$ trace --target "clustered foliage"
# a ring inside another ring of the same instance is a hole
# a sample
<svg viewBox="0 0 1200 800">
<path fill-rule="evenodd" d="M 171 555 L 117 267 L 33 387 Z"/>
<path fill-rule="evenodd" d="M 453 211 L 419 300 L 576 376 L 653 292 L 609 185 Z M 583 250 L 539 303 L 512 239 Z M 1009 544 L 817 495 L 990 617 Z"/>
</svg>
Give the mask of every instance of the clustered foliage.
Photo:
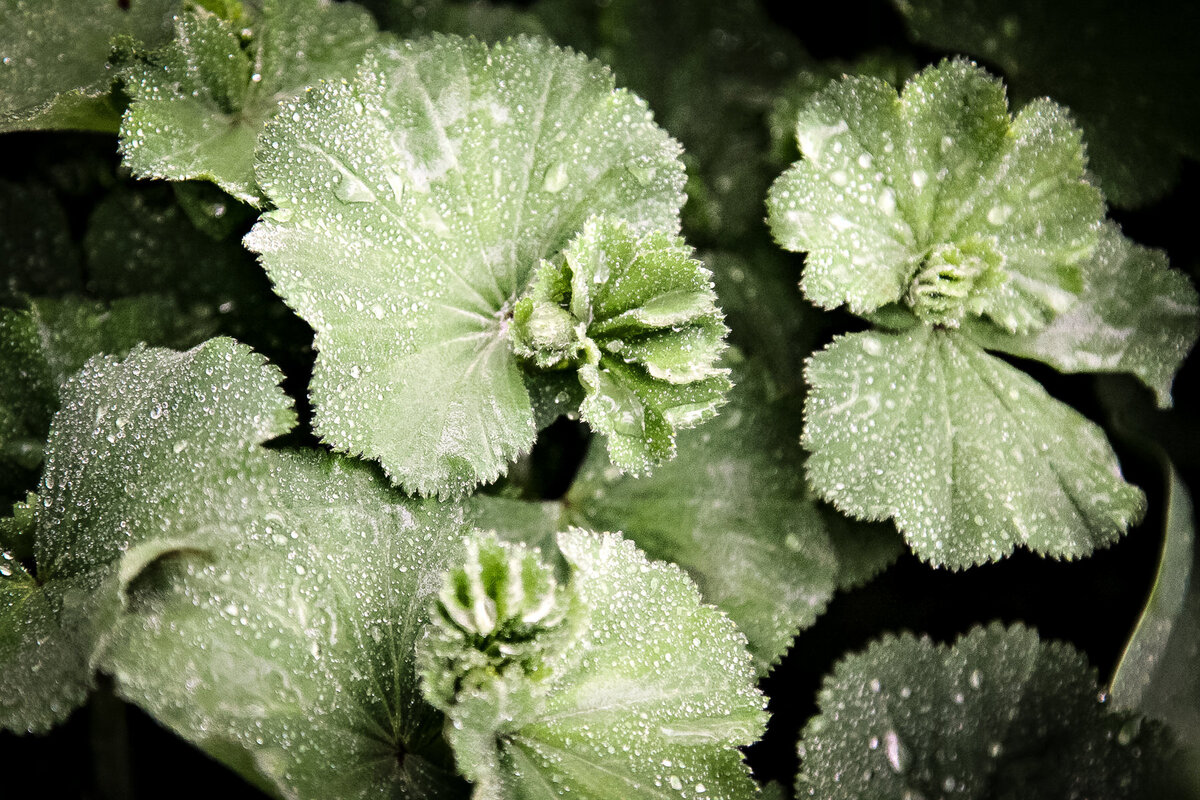
<svg viewBox="0 0 1200 800">
<path fill-rule="evenodd" d="M 1191 499 L 1169 465 L 1163 553 L 1154 590 L 1107 692 L 1082 654 L 1021 624 L 976 626 L 951 645 L 890 633 L 834 666 L 800 738 L 794 786 L 766 783 L 743 758 L 769 724 L 763 683 L 838 592 L 866 583 L 908 550 L 932 569 L 964 570 L 1026 550 L 1069 561 L 1114 544 L 1148 513 L 1147 493 L 1125 480 L 1105 428 L 1042 387 L 1047 372 L 1131 374 L 1163 409 L 1200 329 L 1198 293 L 1164 254 L 1127 239 L 1106 204 L 1145 205 L 1167 190 L 1197 131 L 1176 123 L 1159 130 L 1164 165 L 1139 148 L 1147 181 L 1113 154 L 1129 138 L 1069 69 L 1055 84 L 1079 110 L 1009 91 L 975 56 L 1033 88 L 1057 36 L 1037 3 L 1019 3 L 984 37 L 1000 3 L 897 0 L 916 37 L 953 53 L 921 69 L 909 52 L 875 52 L 853 62 L 816 61 L 752 0 L 725 3 L 539 0 L 521 8 L 473 3 L 299 0 L 0 0 L 0 143 L 53 152 L 0 186 L 0 501 L 13 506 L 0 532 L 0 730 L 42 734 L 67 719 L 101 684 L 271 795 L 290 798 L 669 798 L 1200 797 L 1200 608 Z"/>
</svg>

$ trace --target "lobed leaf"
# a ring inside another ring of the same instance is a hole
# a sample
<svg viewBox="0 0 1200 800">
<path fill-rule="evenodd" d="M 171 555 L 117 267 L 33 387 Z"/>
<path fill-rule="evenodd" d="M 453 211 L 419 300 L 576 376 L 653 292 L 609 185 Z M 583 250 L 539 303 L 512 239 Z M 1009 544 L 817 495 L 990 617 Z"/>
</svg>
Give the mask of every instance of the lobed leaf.
<svg viewBox="0 0 1200 800">
<path fill-rule="evenodd" d="M 1010 120 L 1003 85 L 970 62 L 957 60 L 930 67 L 911 79 L 900 96 L 881 79 L 848 77 L 819 91 L 798 115 L 797 137 L 803 157 L 774 183 L 768 200 L 769 224 L 782 247 L 808 252 L 802 288 L 811 301 L 830 309 L 842 305 L 861 315 L 902 300 L 929 323 L 955 328 L 966 314 L 983 315 L 1013 333 L 1036 330 L 1070 306 L 1082 287 L 1079 264 L 1093 251 L 1104 207 L 1100 193 L 1083 180 L 1085 161 L 1080 135 L 1063 109 L 1048 101 L 1035 101 Z"/>
<path fill-rule="evenodd" d="M 962 334 L 920 326 L 903 333 L 863 332 L 842 337 L 809 360 L 806 375 L 812 389 L 806 403 L 803 444 L 812 452 L 806 471 L 816 491 L 843 511 L 864 519 L 892 518 L 919 557 L 935 564 L 960 568 L 1003 557 L 1019 544 L 1045 555 L 1074 559 L 1113 542 L 1144 513 L 1143 493 L 1122 480 L 1113 452 L 1099 427 L 1049 395 L 1030 377 L 986 353 Z"/>
<path fill-rule="evenodd" d="M 452 694 L 435 681 L 453 653 L 465 653 L 465 643 L 450 647 L 457 639 L 444 602 L 420 655 L 427 697 L 446 711 L 452 724 L 446 728 L 460 770 L 475 783 L 475 798 L 548 797 L 567 793 L 582 798 L 749 797 L 757 795 L 737 749 L 760 736 L 765 720 L 744 638 L 722 614 L 701 604 L 694 585 L 674 566 L 649 561 L 620 535 L 596 534 L 577 529 L 558 535 L 558 546 L 571 570 L 565 590 L 566 614 L 556 626 L 534 636 L 540 659 L 519 666 L 479 650 L 481 662 Z M 513 584 L 511 579 L 497 583 L 493 593 Z"/>
<path fill-rule="evenodd" d="M 983 322 L 968 327 L 966 333 L 986 348 L 1046 362 L 1062 372 L 1129 372 L 1154 391 L 1159 408 L 1171 407 L 1171 384 L 1200 333 L 1200 311 L 1196 291 L 1186 276 L 1170 269 L 1165 253 L 1138 245 L 1125 238 L 1114 223 L 1104 224 L 1097 250 L 1085 267 L 1087 284 L 1077 303 L 1040 331 L 1016 337 Z"/>
<path fill-rule="evenodd" d="M 2 577 L 6 597 L 0 646 L 0 664 L 14 690 L 0 697 L 0 726 L 13 730 L 43 731 L 81 704 L 92 682 L 91 667 L 99 640 L 120 610 L 120 583 L 162 555 L 238 529 L 242 507 L 225 489 L 231 477 L 250 485 L 267 471 L 256 445 L 291 428 L 295 415 L 277 385 L 281 375 L 247 350 L 229 340 L 215 339 L 184 353 L 137 348 L 122 362 L 111 356 L 94 358 L 61 389 L 62 406 L 51 427 L 44 472 L 27 526 L 34 541 L 34 570 L 22 568 Z"/>
<path fill-rule="evenodd" d="M 797 795 L 837 800 L 909 797 L 1017 798 L 1149 797 L 1167 747 L 1162 731 L 1129 714 L 1112 712 L 1098 700 L 1094 674 L 1083 657 L 1068 645 L 1040 641 L 1035 631 L 1018 625 L 1007 628 L 996 624 L 975 628 L 950 647 L 910 635 L 890 636 L 837 663 L 817 698 L 821 713 L 808 722 L 799 746 L 802 768 L 796 787 Z"/>
<path fill-rule="evenodd" d="M 132 100 L 121 122 L 121 150 L 127 164 L 137 176 L 173 180 L 208 179 L 243 202 L 258 205 L 264 200 L 254 178 L 254 156 L 257 139 L 282 100 L 301 94 L 309 86 L 351 77 L 361 58 L 379 40 L 369 14 L 351 4 L 333 4 L 319 0 L 266 0 L 258 6 L 231 7 L 223 14 L 191 1 L 175 19 L 175 40 L 126 71 L 124 88 Z"/>
<path fill-rule="evenodd" d="M 654 125 L 641 100 L 614 88 L 611 74 L 598 63 L 535 39 L 519 38 L 492 47 L 453 37 L 436 36 L 376 50 L 353 83 L 323 86 L 293 104 L 268 127 L 258 165 L 259 181 L 278 210 L 267 213 L 248 238 L 284 299 L 317 330 L 318 358 L 311 387 L 317 432 L 336 448 L 378 459 L 392 478 L 411 492 L 454 495 L 501 475 L 510 460 L 529 449 L 536 435 L 530 392 L 507 338 L 511 312 L 541 260 L 559 253 L 594 213 L 626 221 L 634 232 L 677 231 L 682 181 L 677 145 Z"/>
</svg>

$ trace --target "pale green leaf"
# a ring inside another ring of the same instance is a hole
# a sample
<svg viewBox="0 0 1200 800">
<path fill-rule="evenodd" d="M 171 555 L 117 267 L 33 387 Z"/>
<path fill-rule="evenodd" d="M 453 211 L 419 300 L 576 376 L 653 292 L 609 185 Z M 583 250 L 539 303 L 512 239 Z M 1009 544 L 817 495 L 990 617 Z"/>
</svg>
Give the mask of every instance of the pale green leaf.
<svg viewBox="0 0 1200 800">
<path fill-rule="evenodd" d="M 461 557 L 462 519 L 458 509 L 408 500 L 380 482 L 365 465 L 319 454 L 268 453 L 270 472 L 261 480 L 231 482 L 217 498 L 241 503 L 235 526 L 227 521 L 221 531 L 225 538 L 182 558 L 162 559 L 127 588 L 127 610 L 106 640 L 100 667 L 112 674 L 121 695 L 256 784 L 281 797 L 316 800 L 389 797 L 404 800 L 466 797 L 442 734 L 442 716 L 421 698 L 414 666 L 414 644 L 426 622 L 440 573 Z M 186 509 L 199 521 L 201 509 Z"/>
<path fill-rule="evenodd" d="M 570 567 L 570 581 L 560 588 L 540 578 L 542 590 L 525 601 L 555 623 L 537 630 L 532 641 L 520 641 L 522 654 L 534 650 L 534 658 L 506 659 L 508 635 L 467 639 L 443 602 L 419 657 L 426 677 L 453 663 L 467 667 L 452 693 L 425 688 L 431 700 L 445 710 L 453 724 L 446 728 L 460 769 L 475 782 L 475 798 L 550 798 L 564 795 L 583 798 L 752 797 L 758 793 L 736 748 L 750 744 L 762 733 L 765 717 L 745 639 L 721 613 L 701 603 L 695 587 L 677 567 L 648 560 L 629 542 L 614 534 L 596 534 L 576 529 L 558 536 L 558 546 Z M 471 597 L 489 598 L 516 585 L 502 572 L 484 584 Z M 509 573 L 529 574 L 522 551 L 512 548 Z M 504 624 L 500 631 L 525 630 Z"/>
<path fill-rule="evenodd" d="M 1135 800 L 1158 796 L 1152 788 L 1166 748 L 1162 731 L 1130 715 L 1111 711 L 1099 700 L 1095 674 L 1084 657 L 1066 644 L 1040 641 L 1035 631 L 1018 625 L 1006 628 L 997 623 L 975 628 L 950 647 L 910 635 L 888 636 L 838 663 L 817 698 L 821 713 L 808 723 L 799 746 L 802 765 L 796 796 L 838 800 L 955 797 L 993 800 L 1095 798 Z"/>
<path fill-rule="evenodd" d="M 768 202 L 769 221 L 776 238 L 785 248 L 808 252 L 802 287 L 810 300 L 829 309 L 845 304 L 854 313 L 865 314 L 901 300 L 929 323 L 955 327 L 966 314 L 984 315 L 1010 331 L 1036 330 L 1068 307 L 1082 287 L 1078 265 L 1094 250 L 1103 203 L 1100 193 L 1084 181 L 1085 158 L 1080 135 L 1063 109 L 1046 100 L 1036 101 L 1010 119 L 1002 83 L 967 61 L 948 61 L 915 75 L 900 96 L 881 79 L 848 77 L 821 90 L 798 114 L 797 137 L 803 156 L 773 185 Z"/>
<path fill-rule="evenodd" d="M 378 38 L 369 15 L 351 4 L 333 4 L 316 0 L 267 0 L 235 21 L 198 5 L 189 5 L 175 21 L 175 40 L 126 72 L 125 88 L 132 101 L 121 123 L 121 150 L 129 167 L 139 176 L 174 180 L 209 179 L 240 200 L 257 205 L 263 199 L 254 177 L 254 148 L 266 122 L 275 114 L 280 102 L 322 82 L 348 78 Z"/>
<path fill-rule="evenodd" d="M 27 488 L 26 472 L 39 466 L 52 415 L 58 409 L 60 387 L 95 354 L 124 355 L 140 342 L 183 349 L 205 340 L 215 332 L 213 321 L 203 314 L 183 312 L 172 300 L 151 294 L 105 303 L 71 296 L 60 299 L 29 299 L 23 309 L 0 309 L 0 492 Z"/>
<path fill-rule="evenodd" d="M 218 338 L 184 353 L 136 348 L 123 362 L 113 357 L 95 357 L 61 390 L 62 408 L 54 418 L 46 451 L 46 463 L 30 523 L 35 541 L 35 573 L 6 576 L 5 632 L 0 635 L 0 666 L 12 690 L 0 696 L 0 727 L 43 731 L 82 702 L 91 683 L 91 664 L 98 641 L 119 610 L 121 578 L 167 552 L 190 547 L 207 532 L 236 532 L 242 506 L 225 488 L 231 478 L 250 483 L 266 469 L 255 445 L 289 430 L 296 418 L 278 385 L 281 375 L 244 347 Z"/>
<path fill-rule="evenodd" d="M 579 414 L 593 429 L 606 435 L 612 462 L 625 471 L 640 473 L 673 456 L 676 430 L 693 426 L 714 414 L 728 388 L 727 370 L 716 365 L 727 331 L 717 305 L 710 274 L 680 239 L 657 232 L 639 236 L 624 223 L 594 217 L 564 251 L 561 269 L 544 262 L 530 288 L 515 307 L 511 331 L 514 352 L 544 369 L 576 366 L 586 393 Z"/>
<path fill-rule="evenodd" d="M 812 388 L 806 403 L 804 445 L 813 453 L 807 464 L 808 477 L 817 491 L 843 511 L 864 519 L 892 518 L 918 556 L 933 563 L 959 568 L 1004 557 L 1018 545 L 1061 559 L 1082 556 L 1114 542 L 1145 510 L 1142 492 L 1122 480 L 1115 457 L 1100 427 L 1051 397 L 1030 377 L 987 353 L 959 333 L 919 326 L 905 333 L 863 332 L 842 337 L 810 360 L 806 376 Z"/>
<path fill-rule="evenodd" d="M 1173 467 L 1169 466 L 1165 537 L 1156 579 L 1147 604 L 1118 664 L 1110 685 L 1110 698 L 1115 707 L 1138 712 L 1170 724 L 1191 762 L 1192 791 L 1200 791 L 1200 692 L 1200 673 L 1197 669 L 1197 654 L 1200 650 L 1200 549 L 1196 548 L 1194 507 L 1188 490 Z"/>
<path fill-rule="evenodd" d="M 180 0 L 131 0 L 126 10 L 112 0 L 0 0 L 0 131 L 40 129 L 79 129 L 116 132 L 119 114 L 107 98 L 114 78 L 108 64 L 112 38 L 124 35 L 154 47 L 170 38 L 170 19 Z"/>
<path fill-rule="evenodd" d="M 1084 268 L 1087 284 L 1077 303 L 1042 330 L 1022 336 L 1013 336 L 984 322 L 970 326 L 967 333 L 986 348 L 1043 361 L 1064 372 L 1129 372 L 1154 391 L 1159 408 L 1171 407 L 1171 383 L 1200 332 L 1200 311 L 1196 291 L 1186 276 L 1170 269 L 1166 253 L 1137 245 L 1123 236 L 1116 224 L 1106 223 L 1102 229 L 1099 246 Z"/>
<path fill-rule="evenodd" d="M 317 330 L 318 358 L 311 387 L 318 433 L 336 448 L 378 459 L 392 478 L 410 491 L 453 495 L 501 475 L 510 460 L 529 449 L 536 435 L 530 397 L 507 333 L 511 311 L 541 260 L 556 255 L 595 213 L 626 221 L 635 232 L 677 231 L 683 173 L 676 144 L 654 125 L 642 101 L 614 87 L 607 68 L 537 39 L 519 38 L 493 47 L 452 37 L 437 36 L 376 50 L 353 83 L 322 86 L 286 108 L 267 129 L 258 166 L 258 178 L 277 210 L 266 214 L 248 237 L 284 299 Z"/>
<path fill-rule="evenodd" d="M 953 53 L 963 53 L 991 62 L 1002 70 L 1017 101 L 1049 95 L 1072 108 L 1086 134 L 1090 164 L 1109 202 L 1122 207 L 1142 206 L 1163 196 L 1176 181 L 1183 157 L 1200 155 L 1200 104 L 1186 101 L 1200 77 L 1200 60 L 1191 42 L 1197 19 L 1194 7 L 1168 2 L 1133 5 L 1119 0 L 1060 0 L 1051 4 L 1037 0 L 894 0 L 918 42 Z"/>
</svg>

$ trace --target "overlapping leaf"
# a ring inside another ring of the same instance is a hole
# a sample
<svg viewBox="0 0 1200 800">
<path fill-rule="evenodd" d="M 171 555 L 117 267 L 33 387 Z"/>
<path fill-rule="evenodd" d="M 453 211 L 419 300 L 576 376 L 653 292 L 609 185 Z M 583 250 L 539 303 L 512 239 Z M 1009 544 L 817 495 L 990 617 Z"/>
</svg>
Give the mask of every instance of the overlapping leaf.
<svg viewBox="0 0 1200 800">
<path fill-rule="evenodd" d="M 1143 513 L 1145 500 L 1140 490 L 1124 482 L 1104 433 L 1091 421 L 1051 397 L 1027 375 L 989 354 L 959 333 L 919 326 L 903 333 L 863 332 L 842 337 L 810 360 L 806 375 L 811 387 L 805 410 L 804 444 L 813 452 L 806 466 L 812 484 L 840 509 L 863 519 L 892 518 L 921 559 L 958 568 L 1005 556 L 1019 544 L 1045 555 L 1068 558 L 1085 555 L 1116 540 Z"/>
<path fill-rule="evenodd" d="M 292 103 L 268 128 L 258 167 L 259 180 L 278 210 L 266 214 L 249 238 L 283 297 L 317 330 L 318 359 L 311 387 L 318 431 L 334 447 L 378 459 L 394 480 L 420 494 L 455 494 L 502 474 L 509 460 L 530 448 L 536 433 L 530 392 L 507 335 L 511 311 L 539 262 L 558 253 L 595 213 L 626 222 L 634 232 L 677 231 L 682 181 L 677 145 L 653 124 L 641 100 L 614 88 L 606 68 L 536 39 L 519 38 L 493 47 L 452 37 L 433 37 L 375 51 L 353 83 L 315 89 L 303 103 Z"/>
<path fill-rule="evenodd" d="M 446 597 L 492 600 L 442 609 L 420 655 L 428 698 L 446 711 L 452 723 L 447 729 L 460 770 L 475 782 L 475 798 L 552 797 L 567 793 L 580 798 L 743 798 L 757 795 L 737 749 L 759 738 L 765 720 L 744 638 L 722 614 L 702 604 L 694 585 L 675 566 L 648 561 L 632 544 L 613 534 L 595 534 L 576 529 L 558 535 L 558 546 L 570 567 L 570 580 L 561 590 L 545 578 L 531 583 L 528 559 L 515 549 L 505 572 L 502 559 L 487 573 L 466 569 L 457 574 L 464 589 Z M 516 633 L 526 630 L 517 620 L 495 619 L 499 629 L 518 637 L 494 636 L 479 640 L 463 638 L 467 607 L 484 616 L 502 608 L 560 611 L 536 619 L 558 621 L 522 640 Z M 475 665 L 454 682 L 436 680 L 451 663 Z M 522 594 L 522 603 L 495 601 L 538 586 L 536 595 Z M 507 655 L 515 646 L 536 656 L 530 661 Z"/>
<path fill-rule="evenodd" d="M 126 72 L 125 88 L 132 100 L 121 124 L 121 149 L 127 164 L 138 176 L 179 180 L 198 178 L 211 180 L 238 199 L 257 205 L 263 200 L 252 171 L 256 140 L 282 100 L 298 95 L 307 87 L 352 76 L 361 58 L 379 40 L 369 15 L 352 4 L 333 4 L 319 0 L 265 0 L 260 7 L 231 4 L 219 14 L 198 3 L 189 3 L 175 20 L 175 40 Z"/>
<path fill-rule="evenodd" d="M 1066 644 L 1040 642 L 1036 632 L 1020 626 L 1005 628 L 997 624 L 974 629 L 950 648 L 908 635 L 886 638 L 841 661 L 827 679 L 818 700 L 821 713 L 809 722 L 799 747 L 803 767 L 796 786 L 798 797 L 864 800 L 905 797 L 1022 798 L 1141 798 L 1154 796 L 1155 777 L 1167 748 L 1163 732 L 1131 715 L 1109 711 L 1098 699 L 1094 672 L 1083 657 Z"/>
<path fill-rule="evenodd" d="M 9 729 L 43 730 L 62 718 L 84 699 L 91 682 L 91 664 L 99 639 L 120 608 L 120 583 L 159 556 L 236 530 L 242 517 L 241 496 L 230 496 L 228 481 L 241 481 L 254 492 L 268 470 L 255 445 L 288 430 L 295 420 L 290 405 L 276 386 L 281 375 L 240 345 L 218 338 L 187 352 L 137 349 L 123 363 L 112 357 L 96 357 L 62 389 L 62 410 L 56 415 L 46 450 L 46 467 L 25 527 L 35 546 L 33 569 L 6 565 L 4 631 L 0 636 L 0 663 L 12 689 L 0 699 L 0 724 Z"/>
<path fill-rule="evenodd" d="M 104 0 L 3 0 L 0 4 L 0 131 L 43 129 L 79 129 L 115 132 L 119 114 L 108 99 L 114 76 L 108 65 L 112 41 L 116 37 L 127 37 L 153 48 L 170 38 L 170 18 L 179 5 L 179 0 L 132 0 L 126 4 Z"/>
<path fill-rule="evenodd" d="M 1064 372 L 1129 372 L 1154 391 L 1159 408 L 1171 407 L 1171 383 L 1200 332 L 1200 304 L 1188 277 L 1170 269 L 1165 253 L 1140 246 L 1125 238 L 1113 223 L 1104 224 L 1098 249 L 1085 266 L 1087 285 L 1078 302 L 1039 332 L 1014 337 L 985 323 L 975 323 L 966 330 L 986 348 L 1043 361 Z"/>
<path fill-rule="evenodd" d="M 1070 306 L 1084 285 L 1078 265 L 1094 250 L 1104 205 L 1099 192 L 1084 181 L 1085 158 L 1080 135 L 1064 109 L 1047 100 L 1033 101 L 1010 120 L 1002 83 L 967 61 L 949 61 L 921 72 L 908 83 L 900 97 L 883 80 L 849 77 L 820 91 L 798 115 L 797 137 L 803 156 L 773 185 L 768 203 L 772 232 L 785 248 L 808 252 L 802 286 L 809 299 L 828 308 L 844 305 L 863 315 L 891 303 L 903 302 L 928 323 L 956 327 L 966 315 L 982 315 L 1013 333 L 1037 330 Z"/>
</svg>

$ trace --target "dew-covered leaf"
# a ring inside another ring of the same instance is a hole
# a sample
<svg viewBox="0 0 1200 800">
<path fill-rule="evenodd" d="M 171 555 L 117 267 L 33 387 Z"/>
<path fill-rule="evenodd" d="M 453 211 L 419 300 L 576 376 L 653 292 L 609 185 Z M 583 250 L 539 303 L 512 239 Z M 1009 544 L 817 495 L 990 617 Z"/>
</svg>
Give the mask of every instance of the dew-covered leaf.
<svg viewBox="0 0 1200 800">
<path fill-rule="evenodd" d="M 799 746 L 802 765 L 796 788 L 797 796 L 839 800 L 870 800 L 899 797 L 1058 800 L 1065 798 L 1135 799 L 1156 796 L 1151 790 L 1168 746 L 1160 729 L 1128 714 L 1112 712 L 1099 700 L 1095 674 L 1083 656 L 1066 644 L 1040 641 L 1035 631 L 1019 625 L 1007 628 L 994 624 L 973 630 L 950 647 L 910 635 L 888 636 L 838 663 L 817 697 L 821 713 L 808 723 Z"/>
<path fill-rule="evenodd" d="M 769 377 L 752 362 L 735 365 L 730 401 L 717 418 L 697 430 L 680 434 L 677 457 L 645 478 L 624 477 L 612 468 L 600 447 L 592 448 L 566 498 L 567 518 L 574 524 L 596 530 L 620 530 L 652 558 L 675 562 L 696 581 L 704 600 L 724 610 L 746 635 L 758 670 L 765 671 L 785 653 L 797 631 L 813 623 L 833 594 L 841 567 L 827 525 L 836 514 L 823 507 L 804 485 L 804 454 L 799 445 L 799 403 L 795 397 L 771 398 Z M 885 565 L 899 553 L 899 536 L 862 523 L 849 523 L 844 538 L 888 542 L 882 561 Z"/>
<path fill-rule="evenodd" d="M 122 362 L 111 356 L 94 358 L 60 390 L 62 407 L 54 419 L 46 449 L 46 462 L 30 524 L 35 538 L 34 571 L 6 576 L 8 592 L 0 665 L 12 690 L 0 696 L 0 728 L 44 731 L 83 701 L 91 683 L 91 664 L 98 641 L 120 608 L 120 581 L 161 555 L 237 531 L 243 507 L 227 490 L 229 480 L 251 483 L 267 470 L 256 445 L 290 429 L 295 419 L 288 400 L 278 388 L 280 374 L 247 349 L 229 340 L 215 339 L 186 352 L 137 348 Z"/>
<path fill-rule="evenodd" d="M 1032 0 L 894 0 L 920 43 L 986 60 L 1003 70 L 1015 99 L 1022 101 L 1047 95 L 1069 105 L 1085 132 L 1090 165 L 1111 204 L 1124 207 L 1140 206 L 1160 198 L 1175 184 L 1183 156 L 1200 157 L 1200 104 L 1185 101 L 1200 78 L 1200 59 L 1192 45 L 1192 32 L 1200 22 L 1195 6 L 1173 2 L 1150 2 L 1134 5 L 1118 0 L 1065 0 L 1049 3 Z"/>
<path fill-rule="evenodd" d="M 465 797 L 467 793 L 442 734 L 442 716 L 421 698 L 412 648 L 426 622 L 442 571 L 459 559 L 464 528 L 460 510 L 431 501 L 412 502 L 378 480 L 365 465 L 322 454 L 270 453 L 271 470 L 263 482 L 233 483 L 222 497 L 238 497 L 244 505 L 237 529 L 223 545 L 181 558 L 161 560 L 127 589 L 128 609 L 106 641 L 100 667 L 112 674 L 120 694 L 248 779 L 278 796 L 311 800 L 389 797 L 416 800 Z"/>
<path fill-rule="evenodd" d="M 1124 237 L 1114 223 L 1104 224 L 1098 249 L 1084 266 L 1086 286 L 1077 303 L 1038 332 L 1015 337 L 983 321 L 970 326 L 966 332 L 986 348 L 1043 361 L 1064 372 L 1127 372 L 1133 374 L 1154 391 L 1159 408 L 1171 407 L 1171 383 L 1200 332 L 1200 308 L 1196 291 L 1184 274 L 1171 270 L 1165 252 L 1140 246 Z"/>
<path fill-rule="evenodd" d="M 365 53 L 379 40 L 369 14 L 351 4 L 331 3 L 320 0 L 267 0 L 253 7 L 236 6 L 237 13 L 224 15 L 191 3 L 175 19 L 175 40 L 126 72 L 125 89 L 132 101 L 121 123 L 121 149 L 127 165 L 140 177 L 210 180 L 240 200 L 257 205 L 263 200 L 253 174 L 256 140 L 282 100 L 298 95 L 307 87 L 351 77 Z"/>
<path fill-rule="evenodd" d="M 695 586 L 676 566 L 650 561 L 619 535 L 573 530 L 558 536 L 558 546 L 570 567 L 570 581 L 562 585 L 525 550 L 484 537 L 473 546 L 484 555 L 449 573 L 428 638 L 421 643 L 419 656 L 427 697 L 449 715 L 448 733 L 460 770 L 475 783 L 475 798 L 521 798 L 569 796 L 585 798 L 748 798 L 758 794 L 737 750 L 760 737 L 766 717 L 744 638 L 724 615 L 701 602 Z M 458 681 L 446 681 L 443 669 L 455 668 Z M 510 608 L 511 616 L 488 615 L 498 607 Z"/>
<path fill-rule="evenodd" d="M 804 443 L 812 453 L 806 468 L 814 488 L 841 510 L 864 519 L 892 518 L 918 556 L 933 563 L 959 568 L 1006 556 L 1017 544 L 1052 557 L 1075 558 L 1114 542 L 1143 512 L 1145 501 L 1141 491 L 1123 481 L 1113 451 L 1099 427 L 1049 395 L 1031 377 L 990 355 L 959 333 L 919 326 L 905 333 L 863 332 L 842 337 L 810 360 L 806 374 L 811 390 L 806 402 Z"/>
<path fill-rule="evenodd" d="M 971 63 L 955 59 L 927 69 L 910 80 L 899 97 L 891 86 L 876 78 L 850 76 L 823 89 L 799 112 L 797 137 L 803 157 L 773 184 L 768 202 L 769 222 L 777 241 L 788 249 L 808 252 L 802 287 L 811 301 L 830 309 L 844 304 L 855 313 L 864 314 L 901 300 L 926 322 L 954 328 L 968 314 L 985 316 L 1009 331 L 1033 331 L 1070 306 L 1082 286 L 1079 265 L 1094 249 L 1104 204 L 1099 192 L 1084 181 L 1085 157 L 1080 135 L 1064 109 L 1047 100 L 1034 101 L 1010 119 L 1003 84 Z"/>
<path fill-rule="evenodd" d="M 1169 466 L 1165 537 L 1157 575 L 1150 597 L 1110 683 L 1110 697 L 1114 707 L 1139 712 L 1169 724 L 1191 760 L 1192 781 L 1200 780 L 1200 671 L 1196 670 L 1200 652 L 1200 550 L 1196 547 L 1194 509 L 1189 491 L 1174 468 Z M 1192 789 L 1200 789 L 1199 782 Z"/>
<path fill-rule="evenodd" d="M 116 132 L 119 112 L 107 98 L 114 78 L 108 64 L 113 37 L 129 37 L 152 47 L 170 39 L 171 16 L 179 5 L 179 0 L 131 0 L 123 4 L 112 0 L 3 0 L 0 4 L 0 131 L 43 129 L 79 129 Z"/>
<path fill-rule="evenodd" d="M 336 448 L 378 459 L 393 479 L 411 491 L 452 495 L 500 475 L 510 460 L 529 449 L 535 436 L 533 410 L 520 365 L 508 342 L 509 315 L 539 262 L 558 253 L 595 213 L 627 222 L 635 232 L 677 231 L 683 178 L 677 145 L 655 126 L 642 101 L 624 91 L 615 91 L 607 68 L 537 39 L 519 38 L 493 47 L 453 37 L 437 36 L 378 49 L 352 83 L 322 86 L 292 104 L 268 126 L 257 169 L 260 183 L 278 210 L 267 213 L 249 237 L 282 296 L 317 330 L 318 358 L 311 387 L 317 432 Z"/>
<path fill-rule="evenodd" d="M 183 349 L 203 341 L 215 333 L 213 321 L 207 315 L 183 312 L 174 302 L 161 296 L 145 295 L 106 303 L 76 297 L 29 299 L 23 309 L 0 309 L 0 500 L 12 489 L 23 490 L 33 483 L 23 479 L 40 465 L 52 415 L 59 407 L 59 388 L 94 354 L 124 355 L 140 342 Z"/>
<path fill-rule="evenodd" d="M 515 306 L 511 330 L 514 351 L 540 369 L 576 368 L 586 394 L 578 411 L 593 430 L 604 434 L 612 462 L 625 472 L 643 473 L 674 455 L 676 431 L 694 426 L 715 413 L 729 387 L 726 369 L 716 365 L 727 331 L 712 288 L 711 275 L 680 239 L 657 231 L 639 237 L 627 224 L 593 217 L 564 251 L 561 267 L 543 261 L 530 288 Z"/>
</svg>

